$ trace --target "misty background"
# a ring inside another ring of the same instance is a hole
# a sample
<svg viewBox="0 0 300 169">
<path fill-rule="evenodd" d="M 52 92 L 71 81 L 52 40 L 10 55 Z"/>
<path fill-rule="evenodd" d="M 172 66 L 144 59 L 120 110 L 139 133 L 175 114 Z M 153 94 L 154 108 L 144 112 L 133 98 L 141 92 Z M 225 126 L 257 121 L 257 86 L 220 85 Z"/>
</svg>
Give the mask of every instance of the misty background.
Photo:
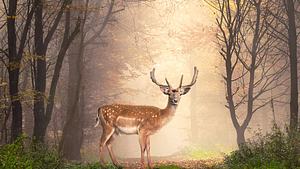
<svg viewBox="0 0 300 169">
<path fill-rule="evenodd" d="M 89 1 L 73 0 L 72 5 L 56 1 L 46 1 L 40 1 L 43 5 L 43 10 L 40 17 L 50 19 L 43 22 L 44 27 L 39 30 L 46 35 L 51 29 L 60 13 L 60 5 L 65 5 L 67 17 L 61 16 L 55 32 L 45 51 L 39 54 L 34 42 L 39 42 L 31 36 L 36 32 L 38 23 L 29 29 L 29 39 L 25 44 L 24 52 L 20 74 L 20 89 L 23 111 L 22 128 L 27 135 L 39 136 L 39 131 L 34 126 L 34 118 L 37 114 L 31 112 L 36 108 L 36 112 L 40 111 L 36 100 L 42 98 L 40 105 L 45 105 L 45 112 L 51 102 L 51 87 L 55 73 L 57 60 L 64 49 L 62 42 L 66 31 L 65 24 L 70 29 L 68 34 L 72 40 L 63 60 L 56 88 L 55 101 L 53 101 L 53 109 L 48 127 L 46 126 L 45 142 L 58 147 L 62 138 L 72 139 L 75 134 L 80 140 L 78 145 L 82 158 L 97 161 L 99 141 L 102 132 L 101 127 L 94 128 L 97 109 L 102 105 L 115 103 L 135 105 L 150 105 L 164 108 L 167 103 L 167 96 L 163 95 L 157 86 L 152 83 L 149 74 L 152 68 L 156 68 L 156 77 L 159 82 L 163 82 L 166 76 L 173 86 L 179 85 L 180 75 L 184 75 L 184 84 L 190 83 L 193 73 L 193 67 L 197 66 L 199 73 L 197 81 L 189 93 L 182 98 L 174 118 L 164 127 L 151 138 L 151 152 L 153 156 L 170 156 L 178 153 L 192 146 L 197 146 L 206 151 L 225 152 L 237 149 L 236 133 L 226 106 L 226 89 L 222 75 L 225 73 L 224 64 L 220 56 L 216 36 L 218 29 L 216 22 L 216 14 L 212 6 L 204 1 L 194 0 L 169 0 L 141 1 L 135 0 L 117 1 Z M 270 103 L 255 113 L 245 133 L 247 139 L 253 137 L 257 131 L 266 132 L 270 130 L 274 122 L 283 128 L 289 118 L 287 96 L 283 96 L 282 101 L 275 103 L 273 111 Z M 140 156 L 138 137 L 134 135 L 122 135 L 115 140 L 114 146 L 117 156 L 125 158 L 135 158 Z M 0 73 L 2 102 L 8 102 L 8 73 L 5 69 L 5 63 L 9 60 L 2 60 Z M 6 123 L 1 128 L 2 133 L 10 131 L 11 115 L 2 115 L 1 120 Z M 5 27 L 1 27 L 1 46 L 6 45 L 7 33 Z M 2 144 L 8 143 L 11 138 L 3 133 L 1 139 Z M 18 11 L 30 17 L 30 10 L 26 11 L 26 5 Z M 44 78 L 44 87 L 38 88 L 37 82 Z M 36 72 L 44 65 L 44 74 L 40 75 Z M 82 30 L 77 32 L 77 36 L 72 39 L 72 32 L 78 29 Z M 25 22 L 19 22 L 19 29 L 26 27 Z M 44 124 L 46 120 L 41 117 L 38 121 Z M 84 22 L 84 26 L 77 24 L 80 19 Z M 244 118 L 243 110 L 237 118 Z M 30 22 L 36 21 L 32 15 Z M 4 17 L 4 9 L 0 15 Z M 35 4 L 29 4 L 29 9 Z M 1 110 L 7 112 L 9 108 Z M 65 135 L 66 131 L 72 131 Z M 42 97 L 37 96 L 42 93 Z"/>
</svg>

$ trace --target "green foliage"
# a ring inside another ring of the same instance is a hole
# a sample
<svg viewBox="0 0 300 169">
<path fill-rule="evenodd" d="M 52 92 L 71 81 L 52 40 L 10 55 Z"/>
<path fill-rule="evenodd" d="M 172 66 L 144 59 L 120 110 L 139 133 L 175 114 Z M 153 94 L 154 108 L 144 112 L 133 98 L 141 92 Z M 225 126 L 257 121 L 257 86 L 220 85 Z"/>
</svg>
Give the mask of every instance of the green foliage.
<svg viewBox="0 0 300 169">
<path fill-rule="evenodd" d="M 297 152 L 297 148 L 300 144 L 299 134 L 286 134 L 290 132 L 284 132 L 280 130 L 277 126 L 274 126 L 272 132 L 267 134 L 264 137 L 257 133 L 256 139 L 252 141 L 248 142 L 239 150 L 233 152 L 229 155 L 225 157 L 224 164 L 222 168 L 237 169 L 262 169 L 260 168 L 267 169 L 293 169 L 300 168 L 299 157 L 300 157 Z"/>
<path fill-rule="evenodd" d="M 23 136 L 21 136 L 12 144 L 5 145 L 1 147 L 0 148 L 0 168 L 3 169 L 10 169 L 14 168 L 23 169 L 55 169 L 60 167 L 61 163 L 60 159 L 57 152 L 49 150 L 48 147 L 42 144 L 35 143 L 31 141 L 32 140 L 27 137 Z M 27 146 L 25 145 L 28 144 Z"/>
</svg>

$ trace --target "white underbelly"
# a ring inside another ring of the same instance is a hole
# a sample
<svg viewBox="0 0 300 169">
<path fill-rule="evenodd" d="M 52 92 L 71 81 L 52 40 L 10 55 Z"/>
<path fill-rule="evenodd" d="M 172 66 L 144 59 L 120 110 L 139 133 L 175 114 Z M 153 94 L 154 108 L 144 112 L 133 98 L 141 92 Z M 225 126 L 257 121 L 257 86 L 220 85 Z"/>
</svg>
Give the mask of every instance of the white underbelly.
<svg viewBox="0 0 300 169">
<path fill-rule="evenodd" d="M 122 134 L 122 133 L 125 134 L 138 134 L 138 126 L 139 126 L 137 121 L 136 118 L 125 117 L 119 116 L 116 121 L 116 126 L 118 130 L 118 132 Z"/>
<path fill-rule="evenodd" d="M 138 134 L 138 127 L 134 127 L 136 126 L 132 127 L 126 126 L 127 127 L 118 126 L 117 127 L 119 131 L 120 132 L 124 134 Z"/>
</svg>

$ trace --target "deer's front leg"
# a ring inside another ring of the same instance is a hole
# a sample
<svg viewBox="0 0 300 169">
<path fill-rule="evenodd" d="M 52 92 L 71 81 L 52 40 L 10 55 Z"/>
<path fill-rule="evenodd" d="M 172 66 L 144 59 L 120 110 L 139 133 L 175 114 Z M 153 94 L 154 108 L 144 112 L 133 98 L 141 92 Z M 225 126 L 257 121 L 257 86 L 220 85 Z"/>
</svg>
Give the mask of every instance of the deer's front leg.
<svg viewBox="0 0 300 169">
<path fill-rule="evenodd" d="M 141 153 L 141 167 L 144 168 L 145 168 L 144 161 L 144 155 L 146 148 L 146 136 L 144 132 L 140 132 L 139 135 L 139 141 Z"/>
<path fill-rule="evenodd" d="M 153 168 L 150 154 L 150 136 L 147 136 L 146 139 L 146 146 L 147 156 L 148 166 L 149 168 Z"/>
</svg>

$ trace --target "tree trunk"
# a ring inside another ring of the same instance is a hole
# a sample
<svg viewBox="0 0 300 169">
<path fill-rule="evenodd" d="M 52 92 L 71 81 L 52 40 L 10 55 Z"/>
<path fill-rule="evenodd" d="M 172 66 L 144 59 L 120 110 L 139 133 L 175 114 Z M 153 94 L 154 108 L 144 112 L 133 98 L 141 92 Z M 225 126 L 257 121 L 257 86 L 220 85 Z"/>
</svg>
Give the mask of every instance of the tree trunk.
<svg viewBox="0 0 300 169">
<path fill-rule="evenodd" d="M 68 99 L 67 120 L 65 126 L 63 130 L 63 134 L 60 146 L 60 149 L 64 157 L 69 160 L 81 160 L 80 150 L 81 148 L 83 133 L 83 114 L 82 109 L 80 106 L 81 100 L 80 100 L 82 72 L 82 64 L 83 48 L 82 43 L 76 43 L 76 41 L 71 51 L 73 51 L 69 56 L 69 80 Z"/>
<path fill-rule="evenodd" d="M 35 81 L 34 108 L 34 124 L 33 136 L 37 141 L 41 141 L 41 143 L 44 139 L 45 134 L 44 123 L 45 104 L 44 102 L 46 86 L 46 59 L 44 51 L 43 32 L 43 9 L 42 2 L 41 0 L 37 0 L 37 6 L 35 12 L 35 32 L 34 36 L 35 46 L 35 53 L 36 59 L 35 57 L 36 67 Z"/>
<path fill-rule="evenodd" d="M 286 0 L 287 10 L 286 8 L 288 19 L 288 27 L 289 25 L 288 34 L 289 51 L 290 67 L 291 84 L 290 93 L 290 128 L 292 131 L 296 131 L 298 126 L 298 85 L 297 64 L 297 37 L 295 19 L 295 14 L 294 1 L 292 0 Z"/>
<path fill-rule="evenodd" d="M 69 67 L 68 93 L 68 105 L 67 110 L 66 123 L 63 129 L 62 139 L 59 146 L 59 151 L 62 153 L 63 157 L 69 160 L 81 160 L 81 156 L 80 151 L 83 139 L 83 119 L 84 115 L 82 105 L 84 107 L 82 98 L 83 98 L 81 89 L 82 89 L 81 83 L 82 81 L 83 67 L 84 45 L 84 38 L 83 27 L 84 23 L 82 23 L 81 28 L 80 36 L 75 40 L 71 48 L 68 59 Z M 83 2 L 81 1 L 74 1 L 76 5 L 82 6 Z M 81 14 L 72 13 L 72 17 L 77 17 Z M 75 23 L 70 24 L 75 26 Z"/>
<path fill-rule="evenodd" d="M 246 142 L 245 137 L 245 129 L 241 128 L 237 129 L 236 128 L 237 137 L 237 141 L 239 149 L 243 148 L 242 147 L 245 143 Z"/>
<path fill-rule="evenodd" d="M 9 64 L 8 68 L 9 78 L 9 91 L 11 99 L 12 120 L 11 129 L 11 142 L 13 142 L 22 132 L 22 106 L 20 101 L 18 83 L 19 83 L 20 63 L 21 59 L 17 56 L 16 37 L 16 30 L 15 19 L 16 15 L 17 1 L 15 0 L 10 0 L 9 3 L 9 8 L 7 20 L 8 42 L 8 48 Z"/>
</svg>

